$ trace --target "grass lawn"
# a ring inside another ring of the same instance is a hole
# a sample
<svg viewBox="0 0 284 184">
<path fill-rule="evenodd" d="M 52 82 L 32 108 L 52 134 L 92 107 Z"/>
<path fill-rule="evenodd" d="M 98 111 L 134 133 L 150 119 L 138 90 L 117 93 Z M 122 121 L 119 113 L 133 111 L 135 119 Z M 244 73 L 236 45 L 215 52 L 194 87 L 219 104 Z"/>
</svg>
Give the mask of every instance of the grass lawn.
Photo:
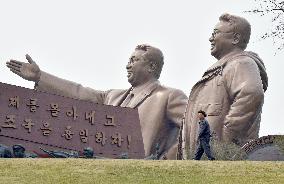
<svg viewBox="0 0 284 184">
<path fill-rule="evenodd" d="M 216 183 L 220 184 L 225 183 L 249 184 L 264 183 L 284 183 L 284 162 L 263 162 L 241 161 L 155 161 L 133 160 L 99 160 L 77 159 L 0 159 L 0 184 L 12 184 L 17 183 L 22 184 L 27 183 L 31 184 L 35 183 L 39 184 L 44 183 L 51 184 L 64 183 L 68 184 L 73 183 L 130 183 L 132 184 L 145 183 Z"/>
</svg>

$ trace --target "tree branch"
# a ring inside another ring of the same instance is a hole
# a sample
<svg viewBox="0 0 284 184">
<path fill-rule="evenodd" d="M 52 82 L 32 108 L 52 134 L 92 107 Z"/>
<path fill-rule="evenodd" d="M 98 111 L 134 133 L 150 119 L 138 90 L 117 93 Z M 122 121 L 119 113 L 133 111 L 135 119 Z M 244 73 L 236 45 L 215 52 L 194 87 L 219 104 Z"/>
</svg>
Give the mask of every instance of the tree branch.
<svg viewBox="0 0 284 184">
<path fill-rule="evenodd" d="M 280 8 L 276 9 L 271 9 L 274 10 L 278 10 L 284 12 L 284 9 Z"/>
</svg>

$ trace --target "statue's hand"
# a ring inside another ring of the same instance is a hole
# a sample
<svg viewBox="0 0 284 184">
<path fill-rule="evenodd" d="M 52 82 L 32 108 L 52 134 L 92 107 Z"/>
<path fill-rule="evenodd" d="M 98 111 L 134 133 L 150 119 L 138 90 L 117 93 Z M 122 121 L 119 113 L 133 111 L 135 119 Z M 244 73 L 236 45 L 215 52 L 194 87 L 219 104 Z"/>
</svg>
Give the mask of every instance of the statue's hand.
<svg viewBox="0 0 284 184">
<path fill-rule="evenodd" d="M 11 59 L 10 61 L 6 62 L 6 66 L 14 73 L 27 80 L 37 82 L 41 79 L 40 78 L 41 72 L 39 67 L 32 59 L 27 53 L 26 55 L 26 59 L 27 59 L 29 63 L 25 63 L 23 62 Z"/>
</svg>

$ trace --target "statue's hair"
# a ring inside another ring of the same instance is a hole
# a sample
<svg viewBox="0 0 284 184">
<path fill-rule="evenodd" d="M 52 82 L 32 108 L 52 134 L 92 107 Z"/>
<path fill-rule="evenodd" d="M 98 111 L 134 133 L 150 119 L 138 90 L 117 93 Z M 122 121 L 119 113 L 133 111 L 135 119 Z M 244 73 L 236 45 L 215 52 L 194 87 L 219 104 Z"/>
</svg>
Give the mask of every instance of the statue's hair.
<svg viewBox="0 0 284 184">
<path fill-rule="evenodd" d="M 251 33 L 251 26 L 250 24 L 245 18 L 233 15 L 231 15 L 227 13 L 223 14 L 219 17 L 220 22 L 221 21 L 227 22 L 233 27 L 233 31 L 240 34 L 240 41 L 238 45 L 241 49 L 245 50 L 246 47 L 249 42 Z"/>
<path fill-rule="evenodd" d="M 13 150 L 21 150 L 25 151 L 25 149 L 21 144 L 17 144 L 12 146 Z"/>
<path fill-rule="evenodd" d="M 141 50 L 146 52 L 142 55 L 150 62 L 153 63 L 156 67 L 155 66 L 154 76 L 158 79 L 159 79 L 162 69 L 164 62 L 164 58 L 163 54 L 160 49 L 154 47 L 146 44 L 143 44 L 136 46 L 135 50 Z"/>
</svg>

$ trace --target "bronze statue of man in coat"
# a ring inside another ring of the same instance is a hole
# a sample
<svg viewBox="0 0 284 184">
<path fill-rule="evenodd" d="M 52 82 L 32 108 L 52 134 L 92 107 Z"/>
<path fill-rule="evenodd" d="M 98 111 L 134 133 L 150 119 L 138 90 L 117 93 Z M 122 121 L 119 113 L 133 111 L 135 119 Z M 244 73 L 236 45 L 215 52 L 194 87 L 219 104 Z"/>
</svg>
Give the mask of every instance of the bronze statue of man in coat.
<svg viewBox="0 0 284 184">
<path fill-rule="evenodd" d="M 247 142 L 258 137 L 262 107 L 264 102 L 264 94 L 268 85 L 268 80 L 264 64 L 256 53 L 244 51 L 250 39 L 251 27 L 248 21 L 241 17 L 228 14 L 224 14 L 219 17 L 219 21 L 215 27 L 209 40 L 211 44 L 211 55 L 215 57 L 218 61 L 211 66 L 203 75 L 201 79 L 193 86 L 190 94 L 183 125 L 182 135 L 180 139 L 181 144 L 180 151 L 183 159 L 189 159 L 195 150 L 198 133 L 198 126 L 196 123 L 198 120 L 197 111 L 202 110 L 206 112 L 208 121 L 211 129 L 218 141 L 223 141 L 236 144 L 242 146 Z"/>
</svg>

